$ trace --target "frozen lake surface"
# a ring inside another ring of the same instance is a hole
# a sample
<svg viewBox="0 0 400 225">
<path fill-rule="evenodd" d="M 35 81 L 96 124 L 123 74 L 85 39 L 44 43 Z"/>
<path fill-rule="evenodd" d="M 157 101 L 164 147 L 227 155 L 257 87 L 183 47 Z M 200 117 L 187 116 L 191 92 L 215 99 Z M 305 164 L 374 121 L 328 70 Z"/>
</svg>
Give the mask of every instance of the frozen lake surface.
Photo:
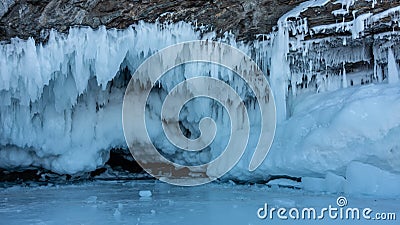
<svg viewBox="0 0 400 225">
<path fill-rule="evenodd" d="M 321 208 L 330 206 L 337 207 L 336 200 L 340 195 L 316 194 L 288 188 L 268 187 L 264 185 L 236 185 L 228 183 L 214 183 L 197 187 L 181 187 L 173 186 L 157 181 L 96 181 L 77 184 L 31 187 L 24 187 L 16 186 L 0 189 L 0 224 L 140 224 L 294 224 L 398 224 L 398 221 L 356 220 L 333 220 L 328 217 L 321 220 L 279 220 L 275 214 L 273 219 L 260 220 L 257 216 L 257 210 L 267 203 L 269 207 L 284 207 L 289 208 L 296 207 L 300 208 L 309 207 Z M 371 216 L 376 212 L 395 212 L 398 217 L 400 208 L 399 199 L 379 199 L 368 197 L 348 197 L 348 207 L 372 208 L 373 212 Z M 150 191 L 151 197 L 143 197 L 139 195 L 140 190 L 148 196 Z"/>
</svg>

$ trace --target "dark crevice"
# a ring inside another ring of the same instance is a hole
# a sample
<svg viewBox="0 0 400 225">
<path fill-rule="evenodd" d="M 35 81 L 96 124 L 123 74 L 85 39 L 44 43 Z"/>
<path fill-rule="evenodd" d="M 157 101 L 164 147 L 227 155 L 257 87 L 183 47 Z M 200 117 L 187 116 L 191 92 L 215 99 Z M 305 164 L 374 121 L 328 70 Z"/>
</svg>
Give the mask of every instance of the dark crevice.
<svg viewBox="0 0 400 225">
<path fill-rule="evenodd" d="M 143 172 L 143 170 L 139 164 L 135 161 L 133 157 L 130 153 L 129 151 L 122 149 L 112 149 L 110 152 L 110 156 L 108 162 L 107 160 L 106 165 L 110 166 L 114 171 L 123 171 L 133 173 L 138 173 Z"/>
</svg>

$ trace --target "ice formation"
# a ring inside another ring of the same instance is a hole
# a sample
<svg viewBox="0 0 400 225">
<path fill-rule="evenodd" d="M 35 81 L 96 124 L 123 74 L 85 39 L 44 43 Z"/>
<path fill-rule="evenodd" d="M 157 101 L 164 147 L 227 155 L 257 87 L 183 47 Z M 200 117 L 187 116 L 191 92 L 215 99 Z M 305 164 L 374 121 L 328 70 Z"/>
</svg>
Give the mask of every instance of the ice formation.
<svg viewBox="0 0 400 225">
<path fill-rule="evenodd" d="M 189 40 L 198 39 L 199 34 L 195 32 L 189 24 L 181 23 L 162 28 L 160 24 L 147 24 L 141 23 L 122 31 L 114 29 L 107 30 L 103 27 L 97 30 L 86 28 L 71 28 L 67 36 L 51 31 L 48 43 L 36 45 L 33 39 L 23 40 L 13 39 L 10 44 L 0 45 L 0 93 L 1 122 L 0 133 L 1 156 L 0 166 L 4 168 L 14 168 L 30 166 L 44 167 L 59 173 L 73 173 L 93 170 L 106 163 L 110 148 L 125 147 L 121 121 L 122 101 L 124 90 L 124 82 L 129 82 L 130 75 L 125 68 L 134 69 L 150 54 L 157 50 L 175 43 Z"/>
<path fill-rule="evenodd" d="M 142 197 L 151 197 L 152 196 L 152 192 L 149 190 L 143 190 L 139 191 L 139 196 Z"/>
<path fill-rule="evenodd" d="M 395 31 L 378 33 L 372 35 L 365 31 L 385 18 L 390 18 L 391 24 L 399 24 L 399 6 L 376 13 L 354 14 L 354 20 L 310 27 L 302 14 L 305 10 L 330 3 L 341 4 L 342 8 L 331 13 L 338 17 L 350 13 L 356 1 L 313 0 L 302 3 L 278 20 L 277 31 L 267 35 L 267 40 L 257 40 L 250 43 L 237 43 L 229 34 L 219 40 L 240 48 L 257 62 L 265 73 L 272 87 L 277 107 L 278 124 L 276 138 L 269 155 L 261 167 L 252 173 L 247 170 L 255 143 L 250 138 L 248 150 L 235 168 L 229 173 L 228 177 L 245 180 L 267 179 L 270 175 L 284 175 L 305 177 L 305 186 L 324 185 L 354 192 L 340 182 L 358 182 L 353 180 L 343 181 L 347 176 L 351 177 L 360 165 L 370 165 L 391 177 L 400 172 L 400 116 L 399 67 L 398 62 L 400 55 L 399 34 Z M 201 34 L 189 24 L 150 24 L 141 22 L 124 30 L 109 29 L 71 28 L 67 36 L 51 30 L 48 42 L 44 44 L 36 44 L 32 38 L 26 40 L 12 39 L 10 44 L 0 44 L 0 168 L 12 169 L 41 167 L 60 173 L 72 174 L 96 169 L 106 163 L 111 148 L 126 148 L 121 122 L 122 98 L 131 74 L 149 55 L 171 44 L 190 40 L 205 39 L 217 39 L 214 33 Z M 168 91 L 193 71 L 199 71 L 200 65 L 189 65 L 179 68 L 167 78 L 161 80 L 150 97 L 153 106 L 149 105 L 148 124 L 155 143 L 166 155 L 178 162 L 192 164 L 203 163 L 217 156 L 221 145 L 225 145 L 229 129 L 219 129 L 215 141 L 207 151 L 197 155 L 179 151 L 165 143 L 161 137 L 161 124 L 157 124 L 161 102 Z M 181 113 L 184 130 L 194 136 L 198 135 L 198 121 L 205 116 L 216 117 L 217 125 L 222 125 L 229 121 L 223 108 L 213 101 L 199 99 L 188 103 Z M 244 82 L 218 66 L 201 72 L 228 82 L 244 99 L 254 124 L 253 133 L 257 134 L 257 122 L 260 118 L 255 100 Z M 317 36 L 333 33 L 337 36 Z M 377 1 L 370 1 L 372 9 Z"/>
</svg>

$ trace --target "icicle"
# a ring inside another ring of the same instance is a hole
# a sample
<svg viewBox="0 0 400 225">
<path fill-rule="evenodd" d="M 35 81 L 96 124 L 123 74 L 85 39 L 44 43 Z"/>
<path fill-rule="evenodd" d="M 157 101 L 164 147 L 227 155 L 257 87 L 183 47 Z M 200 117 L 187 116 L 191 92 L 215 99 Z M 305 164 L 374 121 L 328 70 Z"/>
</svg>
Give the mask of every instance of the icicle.
<svg viewBox="0 0 400 225">
<path fill-rule="evenodd" d="M 289 63 L 287 62 L 288 44 L 289 35 L 286 29 L 283 25 L 283 23 L 281 23 L 278 31 L 273 41 L 272 53 L 271 60 L 271 87 L 274 93 L 276 106 L 277 116 L 277 123 L 281 122 L 286 119 L 286 107 L 287 85 L 287 81 L 289 77 L 290 73 Z"/>
<path fill-rule="evenodd" d="M 399 79 L 399 73 L 398 68 L 393 52 L 391 48 L 389 48 L 388 51 L 388 82 L 391 84 L 398 83 Z"/>
<path fill-rule="evenodd" d="M 347 88 L 348 84 L 347 83 L 347 78 L 345 66 L 345 62 L 343 62 L 343 79 L 342 77 L 343 81 L 343 88 Z"/>
</svg>

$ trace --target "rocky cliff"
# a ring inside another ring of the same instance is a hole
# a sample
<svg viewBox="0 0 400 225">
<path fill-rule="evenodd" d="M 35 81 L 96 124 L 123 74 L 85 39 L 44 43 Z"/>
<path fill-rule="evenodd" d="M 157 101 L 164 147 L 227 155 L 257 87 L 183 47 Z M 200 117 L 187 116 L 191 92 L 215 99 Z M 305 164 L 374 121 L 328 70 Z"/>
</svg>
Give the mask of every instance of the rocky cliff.
<svg viewBox="0 0 400 225">
<path fill-rule="evenodd" d="M 3 9 L 0 13 L 0 40 L 7 40 L 16 36 L 21 38 L 34 37 L 38 41 L 47 38 L 46 31 L 52 28 L 62 32 L 67 32 L 69 27 L 79 25 L 95 28 L 101 25 L 108 27 L 125 28 L 132 24 L 142 20 L 149 22 L 153 22 L 157 20 L 175 22 L 179 21 L 194 22 L 208 26 L 212 29 L 222 33 L 226 31 L 232 31 L 240 40 L 247 39 L 253 39 L 257 33 L 269 33 L 281 15 L 305 0 L 211 0 L 207 1 L 185 0 L 172 1 L 166 0 L 142 0 L 138 1 L 126 0 L 113 1 L 109 0 L 104 1 L 98 0 L 79 1 L 75 0 L 28 0 L 14 1 L 10 0 L 3 3 Z"/>
<path fill-rule="evenodd" d="M 89 26 L 93 28 L 103 25 L 109 28 L 113 27 L 122 29 L 141 20 L 152 22 L 157 20 L 175 22 L 179 21 L 194 22 L 205 25 L 220 33 L 230 31 L 237 36 L 238 40 L 250 40 L 255 38 L 256 34 L 269 34 L 281 16 L 306 0 L 211 0 L 207 1 L 185 0 L 170 1 L 162 0 L 136 0 L 132 1 L 124 0 L 115 1 L 89 0 L 84 1 L 72 0 L 3 0 L 0 6 L 0 40 L 8 40 L 13 37 L 18 37 L 22 38 L 33 37 L 38 41 L 46 39 L 48 29 L 55 29 L 61 32 L 67 32 L 70 26 Z M 351 21 L 355 16 L 367 13 L 376 14 L 400 5 L 399 1 L 372 1 L 328 1 L 325 5 L 312 7 L 301 13 L 301 18 L 307 18 L 310 27 L 326 24 Z M 389 15 L 381 20 L 386 23 L 375 26 L 367 30 L 368 33 L 375 33 L 390 30 L 394 27 L 390 22 Z"/>
</svg>

